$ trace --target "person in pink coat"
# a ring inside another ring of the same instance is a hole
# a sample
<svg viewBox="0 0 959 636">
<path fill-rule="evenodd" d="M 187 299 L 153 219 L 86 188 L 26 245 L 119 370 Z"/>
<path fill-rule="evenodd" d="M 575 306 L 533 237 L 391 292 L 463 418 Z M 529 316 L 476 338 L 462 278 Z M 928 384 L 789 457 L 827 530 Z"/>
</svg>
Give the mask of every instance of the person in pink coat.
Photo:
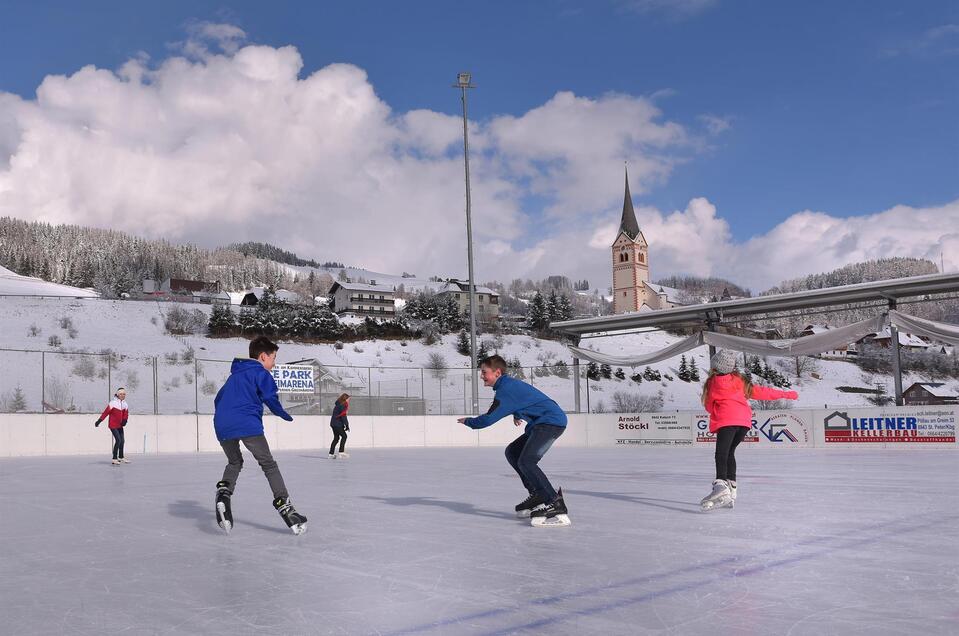
<svg viewBox="0 0 959 636">
<path fill-rule="evenodd" d="M 126 391 L 122 387 L 117 390 L 113 398 L 95 423 L 97 428 L 103 420 L 108 418 L 108 426 L 114 439 L 112 465 L 131 462 L 124 457 L 124 428 L 128 422 L 129 410 L 126 400 Z"/>
<path fill-rule="evenodd" d="M 719 350 L 710 360 L 710 372 L 703 389 L 702 402 L 709 415 L 709 432 L 716 434 L 715 462 L 716 474 L 711 493 L 701 500 L 701 507 L 706 511 L 718 508 L 734 506 L 737 494 L 735 450 L 752 426 L 752 410 L 747 400 L 760 400 L 797 399 L 799 395 L 794 391 L 784 391 L 754 384 L 736 370 L 736 354 L 728 350 Z"/>
</svg>

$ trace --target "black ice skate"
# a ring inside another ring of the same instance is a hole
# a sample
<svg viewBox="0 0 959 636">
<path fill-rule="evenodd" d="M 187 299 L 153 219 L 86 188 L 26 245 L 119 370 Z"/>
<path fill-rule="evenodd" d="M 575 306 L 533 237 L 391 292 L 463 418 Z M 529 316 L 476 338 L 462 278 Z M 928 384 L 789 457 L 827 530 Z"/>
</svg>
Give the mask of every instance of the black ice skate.
<svg viewBox="0 0 959 636">
<path fill-rule="evenodd" d="M 274 500 L 273 504 L 287 525 L 296 536 L 306 532 L 307 528 L 307 518 L 296 511 L 289 499 L 285 499 L 281 497 Z"/>
<path fill-rule="evenodd" d="M 217 492 L 215 501 L 216 517 L 218 525 L 228 534 L 231 532 L 233 524 L 231 505 L 231 493 L 229 481 L 221 481 L 217 483 Z"/>
<path fill-rule="evenodd" d="M 534 510 L 538 510 L 544 508 L 546 503 L 541 495 L 537 494 L 531 494 L 522 502 L 514 507 L 518 518 L 529 518 Z"/>
<path fill-rule="evenodd" d="M 572 525 L 568 515 L 568 511 L 563 498 L 562 489 L 559 489 L 557 499 L 542 508 L 532 511 L 531 516 L 531 525 L 534 527 L 563 527 Z"/>
</svg>

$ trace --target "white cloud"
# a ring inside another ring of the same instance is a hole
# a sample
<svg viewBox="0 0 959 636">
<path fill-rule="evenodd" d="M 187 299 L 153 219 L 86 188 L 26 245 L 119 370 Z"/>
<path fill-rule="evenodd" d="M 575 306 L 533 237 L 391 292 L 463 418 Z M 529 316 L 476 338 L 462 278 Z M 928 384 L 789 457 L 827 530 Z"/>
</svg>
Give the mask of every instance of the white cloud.
<svg viewBox="0 0 959 636">
<path fill-rule="evenodd" d="M 621 4 L 625 9 L 642 14 L 657 14 L 676 19 L 688 18 L 702 13 L 718 4 L 718 0 L 621 0 Z"/>
<path fill-rule="evenodd" d="M 250 240 L 268 241 L 311 258 L 339 261 L 388 272 L 414 271 L 422 275 L 465 275 L 466 260 L 461 118 L 426 110 L 396 112 L 378 97 L 362 68 L 338 63 L 301 77 L 303 61 L 294 47 L 230 46 L 244 37 L 242 32 L 208 26 L 198 30 L 222 52 L 170 58 L 153 65 L 143 54 L 128 61 L 116 72 L 88 66 L 69 76 L 47 76 L 33 101 L 0 92 L 0 215 L 109 228 L 207 246 Z M 610 278 L 609 244 L 618 225 L 622 201 L 622 162 L 629 161 L 632 192 L 636 196 L 669 177 L 674 166 L 696 154 L 704 144 L 684 126 L 667 119 L 651 98 L 611 94 L 592 99 L 563 91 L 539 107 L 517 116 L 505 115 L 470 124 L 472 194 L 477 276 L 484 280 L 565 274 L 606 288 Z M 801 212 L 762 236 L 736 244 L 725 221 L 707 199 L 696 198 L 682 210 L 664 212 L 641 206 L 636 211 L 649 243 L 654 277 L 677 273 L 728 276 L 757 290 L 800 274 L 825 270 L 848 262 L 892 254 L 956 258 L 959 238 L 940 228 L 959 227 L 959 202 L 928 210 L 899 207 L 867 217 L 836 219 L 823 213 Z"/>
<path fill-rule="evenodd" d="M 895 256 L 925 257 L 938 265 L 942 254 L 946 271 L 959 271 L 959 223 L 959 200 L 937 207 L 919 208 L 900 206 L 872 214 L 847 218 L 837 218 L 821 212 L 803 211 L 792 215 L 769 231 L 742 242 L 733 239 L 727 223 L 708 200 L 699 198 L 691 201 L 684 210 L 665 213 L 645 207 L 636 210 L 637 218 L 650 247 L 650 262 L 653 279 L 680 273 L 724 277 L 759 292 L 788 279 L 831 270 L 851 263 Z M 619 213 L 611 211 L 595 226 L 587 248 L 571 255 L 600 286 L 608 288 L 610 278 L 609 249 L 619 225 Z"/>
<path fill-rule="evenodd" d="M 303 62 L 295 47 L 233 46 L 246 36 L 234 26 L 199 23 L 191 26 L 186 54 L 153 63 L 143 54 L 130 59 L 115 72 L 88 66 L 69 76 L 47 76 L 31 102 L 0 92 L 0 213 L 29 219 L 113 228 L 143 235 L 212 245 L 251 239 L 269 241 L 311 257 L 355 263 L 382 270 L 461 275 L 465 267 L 464 197 L 460 117 L 424 110 L 396 113 L 377 96 L 364 71 L 349 64 L 333 64 L 301 78 Z M 613 94 L 591 99 L 561 92 L 546 103 L 518 117 L 503 116 L 471 124 L 474 230 L 479 276 L 506 277 L 516 269 L 555 268 L 537 242 L 554 234 L 550 218 L 534 222 L 523 207 L 527 197 L 536 196 L 553 214 L 571 218 L 605 209 L 620 197 L 622 160 L 629 159 L 635 192 L 667 177 L 673 165 L 695 151 L 683 126 L 662 119 L 662 113 L 647 98 Z M 526 246 L 503 251 L 517 241 Z"/>
<path fill-rule="evenodd" d="M 732 117 L 723 117 L 711 114 L 704 114 L 697 117 L 705 127 L 710 135 L 717 135 L 727 130 L 731 127 Z"/>
</svg>

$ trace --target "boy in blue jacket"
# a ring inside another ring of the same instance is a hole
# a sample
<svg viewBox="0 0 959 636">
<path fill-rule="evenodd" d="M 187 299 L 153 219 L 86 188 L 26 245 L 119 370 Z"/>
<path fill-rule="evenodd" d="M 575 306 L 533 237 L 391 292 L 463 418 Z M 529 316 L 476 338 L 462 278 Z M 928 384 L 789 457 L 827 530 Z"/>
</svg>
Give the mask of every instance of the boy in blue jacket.
<svg viewBox="0 0 959 636">
<path fill-rule="evenodd" d="M 294 534 L 298 535 L 306 531 L 307 518 L 296 511 L 291 503 L 281 473 L 270 451 L 262 423 L 263 404 L 267 405 L 272 412 L 287 421 L 293 420 L 278 400 L 278 389 L 271 372 L 275 364 L 278 346 L 263 335 L 251 341 L 249 347 L 249 359 L 235 358 L 231 367 L 231 374 L 215 397 L 214 427 L 218 439 L 228 460 L 222 479 L 218 484 L 215 504 L 218 525 L 229 534 L 233 524 L 230 502 L 243 462 L 240 446 L 240 441 L 255 458 L 262 469 L 273 492 L 273 504 Z"/>
<path fill-rule="evenodd" d="M 530 496 L 514 508 L 519 518 L 531 517 L 531 524 L 535 527 L 568 526 L 570 522 L 561 489 L 556 491 L 538 464 L 552 445 L 563 433 L 567 424 L 567 416 L 556 402 L 532 386 L 507 375 L 507 364 L 501 356 L 493 355 L 480 361 L 480 374 L 485 386 L 492 387 L 495 393 L 491 407 L 486 414 L 477 417 L 461 418 L 456 421 L 475 429 L 485 428 L 508 415 L 513 415 L 516 426 L 526 423 L 525 433 L 508 445 L 505 452 L 507 460 L 520 477 Z"/>
</svg>

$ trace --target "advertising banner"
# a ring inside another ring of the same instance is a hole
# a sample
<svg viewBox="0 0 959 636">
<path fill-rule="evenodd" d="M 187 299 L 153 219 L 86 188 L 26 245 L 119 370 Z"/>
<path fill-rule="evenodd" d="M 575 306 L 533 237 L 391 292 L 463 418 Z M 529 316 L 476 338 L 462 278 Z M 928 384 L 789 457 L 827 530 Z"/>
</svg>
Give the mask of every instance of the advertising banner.
<svg viewBox="0 0 959 636">
<path fill-rule="evenodd" d="M 314 367 L 311 365 L 290 365 L 276 364 L 272 370 L 272 374 L 280 392 L 289 394 L 294 393 L 305 393 L 314 394 Z"/>
<path fill-rule="evenodd" d="M 743 441 L 744 444 L 754 444 L 758 446 L 781 447 L 797 447 L 812 446 L 814 442 L 813 429 L 813 412 L 804 410 L 784 410 L 782 411 L 755 411 L 751 423 L 751 427 Z M 716 435 L 709 432 L 709 416 L 704 412 L 698 412 L 693 415 L 693 425 L 695 429 L 695 440 L 696 444 L 715 443 Z"/>
<path fill-rule="evenodd" d="M 901 444 L 908 445 L 923 444 L 955 445 L 956 439 L 956 407 L 946 406 L 916 406 L 912 407 L 883 407 L 866 409 L 844 408 L 816 412 L 817 422 L 822 428 L 824 445 L 849 444 Z"/>
<path fill-rule="evenodd" d="M 604 414 L 590 414 L 589 419 L 589 446 L 664 445 L 692 445 L 692 435 L 689 413 L 672 412 L 668 413 Z"/>
</svg>

